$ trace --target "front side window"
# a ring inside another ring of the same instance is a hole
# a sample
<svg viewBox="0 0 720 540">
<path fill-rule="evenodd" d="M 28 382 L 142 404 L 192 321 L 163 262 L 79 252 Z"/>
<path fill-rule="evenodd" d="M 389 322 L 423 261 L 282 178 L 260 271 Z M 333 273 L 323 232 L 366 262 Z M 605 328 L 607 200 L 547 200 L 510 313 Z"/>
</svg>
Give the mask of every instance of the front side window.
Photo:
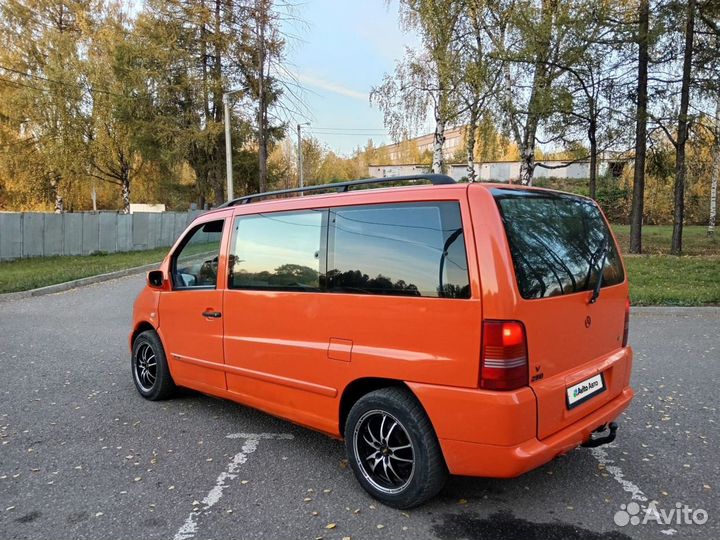
<svg viewBox="0 0 720 540">
<path fill-rule="evenodd" d="M 327 282 L 331 292 L 454 298 L 470 298 L 470 292 L 466 252 L 459 204 L 455 202 L 385 204 L 332 208 L 329 212 L 329 237 Z"/>
<path fill-rule="evenodd" d="M 173 255 L 172 264 L 172 272 L 173 284 L 176 289 L 213 288 L 217 286 L 217 276 L 218 260 L 224 220 L 218 220 L 199 225 L 189 233 L 177 252 Z"/>
<path fill-rule="evenodd" d="M 325 247 L 327 210 L 309 210 L 309 211 L 264 213 L 237 217 L 234 224 L 229 270 L 229 288 L 241 289 L 318 291 L 321 285 L 321 275 L 324 270 L 325 258 L 324 253 Z"/>
</svg>

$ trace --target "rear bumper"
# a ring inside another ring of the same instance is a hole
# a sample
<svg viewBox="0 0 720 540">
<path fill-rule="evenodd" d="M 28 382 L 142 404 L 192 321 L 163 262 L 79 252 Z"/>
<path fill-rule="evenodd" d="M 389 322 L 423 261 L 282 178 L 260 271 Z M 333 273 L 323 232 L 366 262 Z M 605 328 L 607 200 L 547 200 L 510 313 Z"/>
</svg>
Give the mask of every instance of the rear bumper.
<svg viewBox="0 0 720 540">
<path fill-rule="evenodd" d="M 600 426 L 616 419 L 632 400 L 634 392 L 628 385 L 621 393 L 598 409 L 542 440 L 536 438 L 536 415 L 534 399 L 529 403 L 531 396 L 526 395 L 523 390 L 506 394 L 505 399 L 509 398 L 515 402 L 515 408 L 502 407 L 496 410 L 504 410 L 505 414 L 492 418 L 485 427 L 482 437 L 472 436 L 477 427 L 466 424 L 465 436 L 458 436 L 457 429 L 448 429 L 446 424 L 439 429 L 433 418 L 437 397 L 427 386 L 409 384 L 425 407 L 436 429 L 443 453 L 450 473 L 457 475 L 506 478 L 517 476 L 542 465 L 556 457 L 566 453 L 590 439 L 592 432 Z M 500 442 L 497 438 L 508 439 L 522 435 L 526 436 L 513 444 L 506 440 Z M 501 434 L 493 433 L 492 426 L 503 427 Z M 474 406 L 482 409 L 482 399 Z M 458 414 L 464 414 L 462 408 Z M 479 413 L 475 408 L 474 415 Z"/>
</svg>

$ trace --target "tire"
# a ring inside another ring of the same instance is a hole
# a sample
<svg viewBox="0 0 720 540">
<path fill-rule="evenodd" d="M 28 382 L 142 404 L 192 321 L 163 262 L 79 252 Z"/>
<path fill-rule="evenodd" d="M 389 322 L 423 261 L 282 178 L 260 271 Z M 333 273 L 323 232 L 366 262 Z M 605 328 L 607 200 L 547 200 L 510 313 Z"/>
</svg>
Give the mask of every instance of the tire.
<svg viewBox="0 0 720 540">
<path fill-rule="evenodd" d="M 434 497 L 444 486 L 448 473 L 440 446 L 429 418 L 413 394 L 405 389 L 391 387 L 370 392 L 358 400 L 350 410 L 345 427 L 345 442 L 348 459 L 358 481 L 369 494 L 384 504 L 394 508 L 405 509 L 417 506 Z"/>
<path fill-rule="evenodd" d="M 168 399 L 176 393 L 177 388 L 170 373 L 163 346 L 157 333 L 153 330 L 148 330 L 139 334 L 133 343 L 131 359 L 131 367 L 133 382 L 140 395 L 147 399 L 152 401 Z"/>
</svg>

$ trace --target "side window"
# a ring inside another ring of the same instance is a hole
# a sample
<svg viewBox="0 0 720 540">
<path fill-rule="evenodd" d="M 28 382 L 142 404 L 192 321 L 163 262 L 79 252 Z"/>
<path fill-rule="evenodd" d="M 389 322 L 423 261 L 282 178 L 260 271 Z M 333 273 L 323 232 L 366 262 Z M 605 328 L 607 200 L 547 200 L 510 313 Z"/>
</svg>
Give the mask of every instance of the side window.
<svg viewBox="0 0 720 540">
<path fill-rule="evenodd" d="M 435 202 L 431 203 L 407 203 L 331 208 L 329 215 L 330 226 L 327 281 L 329 290 L 335 292 L 456 298 L 470 298 L 470 291 L 465 246 L 459 204 L 452 202 Z"/>
<path fill-rule="evenodd" d="M 229 288 L 235 289 L 286 290 L 317 291 L 321 288 L 322 275 L 325 270 L 325 253 L 327 210 L 309 210 L 293 212 L 277 212 L 244 216 L 239 216 L 235 219 L 229 266 Z"/>
<path fill-rule="evenodd" d="M 218 260 L 224 220 L 205 223 L 198 226 L 187 235 L 185 240 L 173 257 L 172 264 L 172 276 L 175 289 L 214 288 L 217 284 L 217 276 Z"/>
</svg>

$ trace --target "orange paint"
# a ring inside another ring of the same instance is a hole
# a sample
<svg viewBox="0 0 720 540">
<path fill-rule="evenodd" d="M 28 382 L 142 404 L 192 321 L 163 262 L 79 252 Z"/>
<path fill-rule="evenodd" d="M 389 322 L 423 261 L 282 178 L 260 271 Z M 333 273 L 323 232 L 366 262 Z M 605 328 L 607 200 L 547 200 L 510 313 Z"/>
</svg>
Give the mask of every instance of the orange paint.
<svg viewBox="0 0 720 540">
<path fill-rule="evenodd" d="M 594 429 L 618 417 L 634 395 L 629 385 L 633 350 L 623 346 L 624 317 L 628 290 L 627 278 L 619 284 L 603 287 L 597 303 L 588 304 L 589 291 L 529 300 L 520 295 L 508 239 L 491 188 L 514 189 L 506 185 L 459 184 L 378 189 L 261 201 L 206 212 L 188 228 L 224 219 L 217 260 L 216 287 L 180 291 L 171 278 L 173 255 L 183 245 L 180 239 L 160 267 L 167 281 L 161 290 L 146 286 L 135 303 L 131 341 L 138 331 L 152 325 L 161 337 L 175 384 L 242 403 L 340 438 L 347 407 L 342 400 L 347 388 L 367 378 L 373 388 L 394 382 L 406 385 L 416 395 L 432 422 L 451 474 L 508 477 L 530 470 L 586 441 Z M 448 201 L 459 204 L 468 268 L 469 298 L 452 298 L 229 288 L 229 269 L 235 217 L 308 209 L 323 210 L 362 205 Z M 491 367 L 526 357 L 527 378 L 514 390 L 494 390 L 481 386 L 482 329 L 486 321 L 502 321 L 499 347 L 488 347 L 484 354 Z M 566 388 L 602 373 L 606 390 L 574 407 L 567 406 Z"/>
</svg>

